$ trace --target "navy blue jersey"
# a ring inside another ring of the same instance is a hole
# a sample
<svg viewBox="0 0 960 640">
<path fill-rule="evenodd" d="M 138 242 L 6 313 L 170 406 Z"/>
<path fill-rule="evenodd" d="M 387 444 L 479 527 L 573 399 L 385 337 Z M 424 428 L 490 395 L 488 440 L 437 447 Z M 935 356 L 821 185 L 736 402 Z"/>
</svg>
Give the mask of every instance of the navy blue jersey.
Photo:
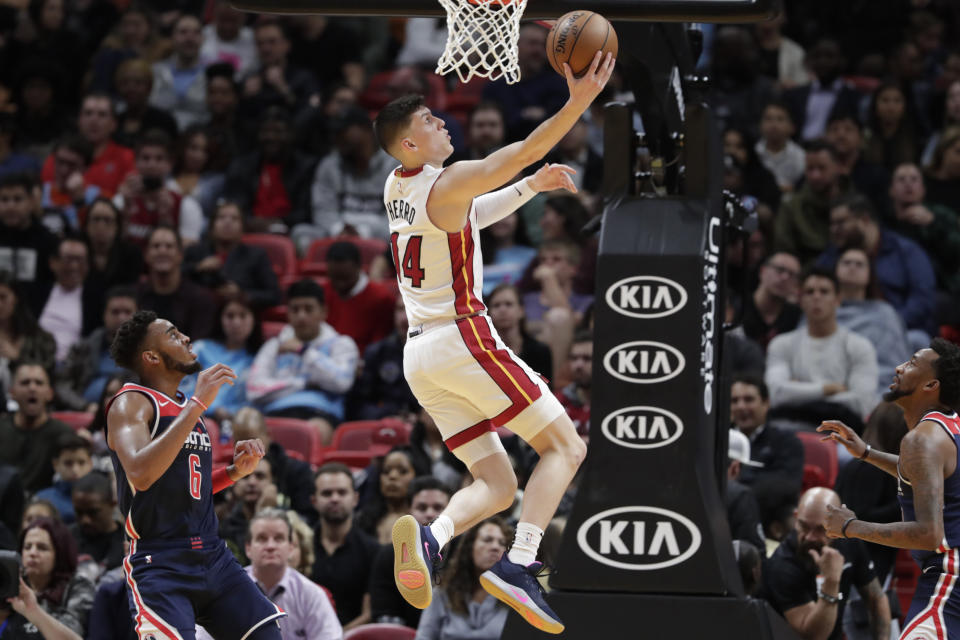
<svg viewBox="0 0 960 640">
<path fill-rule="evenodd" d="M 133 539 L 151 540 L 217 536 L 218 522 L 214 511 L 211 476 L 212 470 L 212 447 L 209 435 L 201 418 L 189 434 L 176 458 L 167 470 L 146 491 L 136 491 L 128 480 L 116 453 L 111 449 L 110 454 L 117 477 L 119 506 L 125 517 L 126 532 Z M 185 402 L 179 402 L 160 392 L 137 384 L 129 383 L 123 386 L 107 405 L 107 414 L 118 396 L 125 393 L 138 392 L 149 398 L 155 408 L 150 437 L 154 439 L 164 433 L 184 408 Z"/>
<path fill-rule="evenodd" d="M 958 450 L 958 461 L 957 468 L 951 476 L 945 478 L 943 490 L 943 516 L 944 538 L 939 548 L 935 551 L 912 550 L 911 554 L 923 570 L 935 565 L 941 571 L 957 575 L 960 570 L 953 556 L 947 552 L 960 546 L 960 418 L 956 413 L 946 414 L 939 412 L 929 412 L 922 417 L 921 421 L 927 420 L 935 422 L 941 426 L 953 440 Z M 916 519 L 911 483 L 901 475 L 898 465 L 898 498 L 902 509 L 904 521 L 912 521 Z"/>
</svg>

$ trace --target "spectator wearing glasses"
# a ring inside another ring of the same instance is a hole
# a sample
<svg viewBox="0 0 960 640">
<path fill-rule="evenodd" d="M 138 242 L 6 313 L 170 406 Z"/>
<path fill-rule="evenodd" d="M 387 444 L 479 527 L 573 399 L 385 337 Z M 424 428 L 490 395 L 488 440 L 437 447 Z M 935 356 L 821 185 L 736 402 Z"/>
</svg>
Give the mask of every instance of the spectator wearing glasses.
<svg viewBox="0 0 960 640">
<path fill-rule="evenodd" d="M 90 270 L 88 276 L 89 283 L 103 291 L 119 285 L 136 285 L 144 270 L 142 253 L 137 247 L 123 240 L 123 231 L 124 221 L 120 211 L 110 199 L 98 198 L 89 206 L 83 225 L 83 230 L 90 256 Z"/>
<path fill-rule="evenodd" d="M 61 234 L 68 229 L 77 229 L 86 212 L 87 207 L 100 195 L 100 189 L 95 185 L 87 184 L 84 174 L 92 159 L 93 149 L 86 140 L 75 134 L 70 134 L 58 141 L 53 150 L 54 166 L 54 176 L 52 181 L 43 183 L 42 204 L 44 211 L 44 223 L 55 233 Z M 49 213 L 56 213 L 60 221 L 51 223 Z"/>
<path fill-rule="evenodd" d="M 746 336 L 759 344 L 765 349 L 769 343 L 776 335 L 795 329 L 802 314 L 796 303 L 799 285 L 800 263 L 796 256 L 787 252 L 780 251 L 769 256 L 759 269 L 759 283 L 752 295 L 745 298 L 743 304 L 742 325 Z"/>
</svg>

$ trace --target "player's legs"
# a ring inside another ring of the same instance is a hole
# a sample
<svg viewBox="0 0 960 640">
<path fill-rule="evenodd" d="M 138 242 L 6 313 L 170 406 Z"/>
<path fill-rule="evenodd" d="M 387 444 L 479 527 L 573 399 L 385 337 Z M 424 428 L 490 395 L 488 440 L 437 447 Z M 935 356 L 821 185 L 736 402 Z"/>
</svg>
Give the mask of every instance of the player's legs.
<svg viewBox="0 0 960 640">
<path fill-rule="evenodd" d="M 196 565 L 194 554 L 184 550 L 160 550 L 142 551 L 137 548 L 138 542 L 133 541 L 129 555 L 124 559 L 123 564 L 131 614 L 134 620 L 137 637 L 141 640 L 195 640 L 195 622 L 193 610 L 192 594 L 202 585 L 203 568 Z"/>
<path fill-rule="evenodd" d="M 568 416 L 564 412 L 527 442 L 541 456 L 526 485 L 521 505 L 521 522 L 529 522 L 544 530 L 552 519 L 563 496 L 572 481 L 586 454 L 586 446 Z"/>
<path fill-rule="evenodd" d="M 280 640 L 281 635 L 277 620 L 287 615 L 269 600 L 227 549 L 224 543 L 217 548 L 209 551 L 206 576 L 207 596 L 198 606 L 197 621 L 215 638 L 235 638 L 242 640 L 257 638 L 261 640 Z"/>
<path fill-rule="evenodd" d="M 944 640 L 954 637 L 960 630 L 960 593 L 956 593 L 958 576 L 942 573 L 923 573 L 919 577 L 913 600 L 907 615 L 903 631 L 900 636 L 900 640 Z"/>
<path fill-rule="evenodd" d="M 453 495 L 442 515 L 449 517 L 453 524 L 454 531 L 453 536 L 458 535 L 487 518 L 509 508 L 513 502 L 517 487 L 517 480 L 507 454 L 500 450 L 473 463 L 469 470 L 473 478 L 473 482 Z M 484 437 L 496 438 L 496 434 L 488 434 Z"/>
</svg>

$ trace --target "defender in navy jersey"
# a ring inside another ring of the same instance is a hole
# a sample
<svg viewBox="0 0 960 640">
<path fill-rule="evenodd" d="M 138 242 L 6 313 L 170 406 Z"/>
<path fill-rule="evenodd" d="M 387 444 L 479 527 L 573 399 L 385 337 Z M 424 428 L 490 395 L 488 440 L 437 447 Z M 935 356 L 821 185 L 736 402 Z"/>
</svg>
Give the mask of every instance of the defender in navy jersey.
<svg viewBox="0 0 960 640">
<path fill-rule="evenodd" d="M 176 392 L 182 378 L 201 369 L 185 335 L 152 312 L 140 311 L 119 328 L 110 352 L 117 364 L 137 372 L 143 384 L 125 384 L 107 405 L 107 442 L 117 477 L 119 505 L 125 519 L 125 530 L 131 542 L 129 554 L 123 562 L 138 640 L 195 640 L 195 624 L 203 625 L 217 640 L 282 640 L 276 620 L 286 614 L 270 602 L 243 570 L 218 535 L 218 523 L 213 506 L 213 495 L 254 470 L 265 451 L 259 439 L 237 442 L 233 465 L 213 470 L 212 445 L 201 415 L 214 400 L 222 384 L 233 384 L 236 374 L 221 363 L 199 373 L 195 394 L 188 401 Z"/>
<path fill-rule="evenodd" d="M 853 456 L 870 463 L 898 479 L 898 495 L 903 514 L 903 522 L 882 524 L 861 521 L 846 506 L 829 508 L 826 528 L 829 536 L 855 538 L 889 546 L 909 549 L 922 571 L 900 640 L 940 640 L 960 638 L 960 590 L 955 589 L 960 573 L 960 419 L 956 412 L 960 404 L 960 347 L 938 337 L 931 342 L 930 348 L 920 350 L 907 362 L 898 367 L 884 399 L 902 408 L 910 432 L 902 439 L 899 456 L 878 451 L 866 444 L 848 427 L 837 421 L 826 421 L 817 429 L 828 434 L 825 438 L 841 443 Z"/>
</svg>

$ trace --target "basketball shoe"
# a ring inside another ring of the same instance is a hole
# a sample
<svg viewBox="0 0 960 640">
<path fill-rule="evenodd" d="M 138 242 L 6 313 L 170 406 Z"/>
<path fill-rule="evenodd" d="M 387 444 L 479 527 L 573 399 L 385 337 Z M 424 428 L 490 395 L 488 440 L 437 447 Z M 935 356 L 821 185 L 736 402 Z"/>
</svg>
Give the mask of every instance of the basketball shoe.
<svg viewBox="0 0 960 640">
<path fill-rule="evenodd" d="M 394 572 L 397 588 L 406 601 L 418 609 L 426 609 L 432 601 L 432 580 L 441 560 L 440 550 L 436 539 L 428 527 L 420 525 L 412 515 L 406 515 L 396 521 L 392 530 L 392 540 L 394 552 Z"/>
<path fill-rule="evenodd" d="M 481 585 L 486 591 L 518 612 L 528 623 L 547 633 L 558 634 L 564 630 L 564 626 L 546 602 L 543 590 L 536 576 L 543 567 L 542 563 L 536 562 L 523 566 L 510 561 L 505 552 L 499 561 L 492 567 L 481 575 L 480 580 Z"/>
</svg>

